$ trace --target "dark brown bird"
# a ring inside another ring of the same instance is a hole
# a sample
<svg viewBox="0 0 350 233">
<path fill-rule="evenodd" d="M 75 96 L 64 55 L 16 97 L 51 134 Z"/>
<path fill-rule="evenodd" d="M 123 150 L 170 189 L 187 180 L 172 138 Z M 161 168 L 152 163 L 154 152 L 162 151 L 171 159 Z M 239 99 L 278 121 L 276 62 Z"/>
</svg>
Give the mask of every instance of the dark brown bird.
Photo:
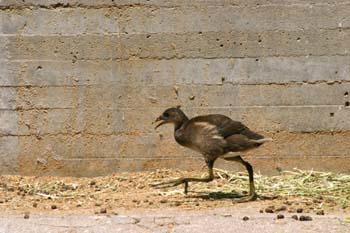
<svg viewBox="0 0 350 233">
<path fill-rule="evenodd" d="M 183 111 L 178 108 L 168 108 L 162 115 L 157 118 L 155 122 L 160 122 L 156 128 L 164 124 L 170 123 L 174 124 L 175 128 L 174 136 L 176 141 L 181 145 L 192 149 L 201 153 L 204 157 L 209 173 L 208 177 L 204 178 L 184 177 L 161 183 L 151 185 L 158 188 L 165 188 L 179 185 L 185 183 L 185 193 L 187 193 L 188 186 L 188 182 L 209 182 L 214 179 L 213 168 L 215 160 L 220 157 L 226 160 L 239 162 L 245 166 L 249 175 L 249 194 L 243 200 L 255 200 L 257 197 L 255 190 L 252 166 L 239 155 L 225 155 L 230 152 L 237 152 L 246 151 L 260 146 L 265 142 L 272 140 L 254 132 L 240 122 L 234 121 L 228 117 L 223 115 L 217 114 L 198 116 L 190 119 L 185 115 Z"/>
</svg>

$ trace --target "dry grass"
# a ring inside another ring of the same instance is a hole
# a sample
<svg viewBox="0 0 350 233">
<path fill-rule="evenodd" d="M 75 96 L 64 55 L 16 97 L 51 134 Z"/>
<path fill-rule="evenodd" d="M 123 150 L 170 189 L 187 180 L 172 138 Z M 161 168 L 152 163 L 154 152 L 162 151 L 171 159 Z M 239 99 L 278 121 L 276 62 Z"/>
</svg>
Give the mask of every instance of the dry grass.
<svg viewBox="0 0 350 233">
<path fill-rule="evenodd" d="M 34 177 L 12 176 L 0 176 L 0 206 L 8 211 L 17 210 L 33 210 L 40 211 L 51 210 L 51 204 L 57 205 L 58 209 L 65 210 L 79 211 L 83 209 L 87 211 L 94 210 L 103 206 L 111 209 L 120 208 L 159 208 L 179 206 L 187 209 L 225 207 L 233 203 L 231 194 L 235 195 L 233 191 L 239 194 L 245 193 L 248 189 L 248 177 L 246 173 L 239 172 L 235 173 L 219 169 L 215 170 L 218 179 L 209 183 L 191 183 L 189 195 L 183 195 L 183 185 L 165 189 L 153 189 L 147 185 L 151 183 L 162 181 L 181 176 L 198 176 L 199 173 L 163 169 L 152 172 L 121 173 L 103 177 L 87 178 L 61 177 Z M 258 195 L 269 197 L 275 197 L 278 206 L 289 200 L 293 200 L 289 208 L 297 208 L 294 204 L 305 205 L 305 207 L 318 209 L 330 206 L 337 208 L 349 209 L 350 199 L 350 175 L 326 172 L 296 170 L 286 171 L 278 176 L 264 176 L 259 174 L 255 174 L 255 183 Z"/>
<path fill-rule="evenodd" d="M 271 176 L 255 175 L 255 184 L 258 193 L 262 195 L 285 197 L 294 196 L 318 199 L 329 199 L 335 201 L 344 208 L 348 207 L 350 203 L 350 175 L 342 174 L 335 174 L 331 172 L 308 171 L 296 169 L 292 171 L 284 171 L 280 176 Z M 246 173 L 232 173 L 219 169 L 215 169 L 220 178 L 228 180 L 230 184 L 234 184 L 235 189 L 241 191 L 246 190 L 248 177 Z"/>
</svg>

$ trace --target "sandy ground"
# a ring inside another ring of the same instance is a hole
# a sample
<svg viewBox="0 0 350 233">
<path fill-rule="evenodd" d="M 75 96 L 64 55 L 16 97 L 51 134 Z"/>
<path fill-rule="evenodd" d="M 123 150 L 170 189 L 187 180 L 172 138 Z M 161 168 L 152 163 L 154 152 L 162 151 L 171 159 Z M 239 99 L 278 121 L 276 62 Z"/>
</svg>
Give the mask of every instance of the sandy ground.
<svg viewBox="0 0 350 233">
<path fill-rule="evenodd" d="M 0 232 L 128 232 L 291 232 L 297 230 L 301 232 L 350 232 L 350 209 L 330 199 L 317 197 L 280 196 L 264 194 L 255 202 L 237 203 L 234 197 L 245 195 L 244 191 L 235 192 L 235 186 L 225 179 L 219 178 L 208 184 L 190 184 L 190 191 L 186 196 L 183 192 L 183 186 L 164 189 L 154 189 L 148 185 L 155 182 L 184 175 L 201 176 L 203 172 L 186 172 L 162 170 L 154 172 L 124 173 L 103 177 L 89 178 L 0 176 Z M 302 221 L 291 219 L 292 215 L 312 217 L 312 221 Z M 284 219 L 277 219 L 279 215 L 283 215 Z M 245 216 L 250 218 L 246 221 L 242 220 Z"/>
</svg>

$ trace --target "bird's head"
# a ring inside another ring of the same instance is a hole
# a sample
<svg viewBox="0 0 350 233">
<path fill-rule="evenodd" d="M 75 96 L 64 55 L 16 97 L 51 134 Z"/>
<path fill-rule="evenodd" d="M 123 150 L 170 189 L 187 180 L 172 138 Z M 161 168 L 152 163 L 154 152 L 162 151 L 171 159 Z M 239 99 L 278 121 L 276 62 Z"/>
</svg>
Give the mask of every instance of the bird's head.
<svg viewBox="0 0 350 233">
<path fill-rule="evenodd" d="M 155 121 L 154 123 L 157 122 L 161 122 L 154 128 L 156 129 L 163 124 L 172 123 L 174 124 L 177 129 L 184 121 L 188 120 L 188 119 L 181 109 L 178 107 L 176 108 L 169 108 L 164 111 Z"/>
</svg>

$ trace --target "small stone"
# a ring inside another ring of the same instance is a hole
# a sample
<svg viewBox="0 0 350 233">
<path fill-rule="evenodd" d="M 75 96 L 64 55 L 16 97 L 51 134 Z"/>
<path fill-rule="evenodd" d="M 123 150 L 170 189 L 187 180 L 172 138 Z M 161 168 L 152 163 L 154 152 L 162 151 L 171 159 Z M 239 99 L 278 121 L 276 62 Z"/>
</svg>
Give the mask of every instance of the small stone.
<svg viewBox="0 0 350 233">
<path fill-rule="evenodd" d="M 81 205 L 80 203 L 75 206 L 77 207 L 82 207 L 82 203 Z"/>
<path fill-rule="evenodd" d="M 89 185 L 94 186 L 92 185 L 96 185 L 96 181 L 93 180 L 89 182 Z"/>
<path fill-rule="evenodd" d="M 290 217 L 293 218 L 291 219 L 298 220 L 298 216 L 296 215 L 294 215 Z"/>
<path fill-rule="evenodd" d="M 195 98 L 195 96 L 191 95 L 190 97 L 189 95 L 189 100 L 194 100 Z"/>
<path fill-rule="evenodd" d="M 118 213 L 119 212 L 115 211 L 110 212 L 114 215 L 118 215 Z"/>
<path fill-rule="evenodd" d="M 292 205 L 292 202 L 287 200 L 283 202 L 284 204 L 288 205 Z"/>
<path fill-rule="evenodd" d="M 248 216 L 244 216 L 242 220 L 244 221 L 248 221 L 249 219 L 249 217 Z"/>
<path fill-rule="evenodd" d="M 318 210 L 317 212 L 316 210 L 316 215 L 325 215 L 325 214 L 324 210 Z"/>
<path fill-rule="evenodd" d="M 274 210 L 272 208 L 268 207 L 265 209 L 266 214 L 267 213 L 274 213 Z"/>
<path fill-rule="evenodd" d="M 277 217 L 277 219 L 284 219 L 284 215 L 282 214 L 278 214 Z"/>
<path fill-rule="evenodd" d="M 101 214 L 103 214 L 107 213 L 107 209 L 105 208 L 101 208 L 100 211 Z"/>
<path fill-rule="evenodd" d="M 174 206 L 180 206 L 181 204 L 181 202 L 176 202 L 175 201 Z"/>
<path fill-rule="evenodd" d="M 303 216 L 300 216 L 299 220 L 302 221 L 312 221 L 312 217 L 308 216 L 307 216 L 301 215 Z"/>
<path fill-rule="evenodd" d="M 160 203 L 167 203 L 167 200 L 166 199 L 162 199 L 161 201 L 160 199 Z"/>
<path fill-rule="evenodd" d="M 297 208 L 296 211 L 298 213 L 302 213 L 303 211 L 303 209 L 301 208 Z"/>
<path fill-rule="evenodd" d="M 24 219 L 29 219 L 30 215 L 30 213 L 29 212 L 25 212 L 24 215 Z"/>
<path fill-rule="evenodd" d="M 57 209 L 57 205 L 53 204 L 51 205 L 51 209 Z"/>
<path fill-rule="evenodd" d="M 35 208 L 39 205 L 35 202 L 33 204 L 34 209 Z"/>
<path fill-rule="evenodd" d="M 100 202 L 96 202 L 95 205 L 96 206 L 98 207 L 102 205 Z"/>
<path fill-rule="evenodd" d="M 259 210 L 260 213 L 264 213 L 264 210 L 262 209 Z"/>
</svg>

